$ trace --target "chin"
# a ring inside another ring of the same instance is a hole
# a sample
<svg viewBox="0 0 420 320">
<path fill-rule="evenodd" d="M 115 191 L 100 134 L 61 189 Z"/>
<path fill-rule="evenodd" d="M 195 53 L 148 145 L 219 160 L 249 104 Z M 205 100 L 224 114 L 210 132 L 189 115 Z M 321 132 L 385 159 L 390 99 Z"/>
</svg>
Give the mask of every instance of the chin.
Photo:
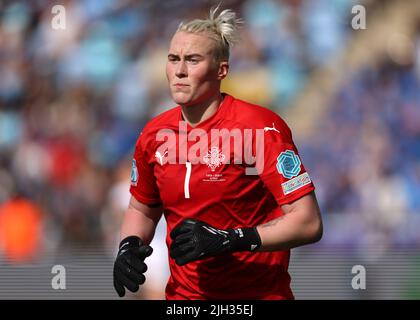
<svg viewBox="0 0 420 320">
<path fill-rule="evenodd" d="M 175 94 L 172 94 L 172 99 L 173 97 L 174 102 L 180 105 L 189 105 L 191 102 L 191 100 L 189 96 L 185 96 L 184 94 L 177 93 L 173 93 Z"/>
</svg>

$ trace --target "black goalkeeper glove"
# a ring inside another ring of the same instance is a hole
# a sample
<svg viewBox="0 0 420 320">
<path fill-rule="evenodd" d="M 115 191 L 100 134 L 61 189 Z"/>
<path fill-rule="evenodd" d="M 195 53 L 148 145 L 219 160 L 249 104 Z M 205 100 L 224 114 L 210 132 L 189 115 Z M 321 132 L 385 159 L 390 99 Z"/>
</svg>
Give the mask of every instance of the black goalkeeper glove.
<svg viewBox="0 0 420 320">
<path fill-rule="evenodd" d="M 261 246 L 261 240 L 256 227 L 221 230 L 217 229 L 202 221 L 193 219 L 185 219 L 173 229 L 170 235 L 173 241 L 170 248 L 170 256 L 175 260 L 177 264 L 181 266 L 193 261 L 227 252 L 248 251 L 253 251 Z"/>
<path fill-rule="evenodd" d="M 143 241 L 137 236 L 130 236 L 121 241 L 116 259 L 114 265 L 113 277 L 114 287 L 120 297 L 125 295 L 125 287 L 132 292 L 138 291 L 140 285 L 145 282 L 145 276 L 142 274 L 146 272 L 147 267 L 143 260 L 152 254 L 153 249 L 147 245 L 143 245 Z"/>
</svg>

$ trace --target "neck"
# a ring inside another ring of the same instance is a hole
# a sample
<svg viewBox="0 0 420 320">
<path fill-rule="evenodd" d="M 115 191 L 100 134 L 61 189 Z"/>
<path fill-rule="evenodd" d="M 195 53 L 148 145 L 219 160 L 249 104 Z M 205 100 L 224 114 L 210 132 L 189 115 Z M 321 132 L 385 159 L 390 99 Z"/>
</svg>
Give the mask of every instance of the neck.
<svg viewBox="0 0 420 320">
<path fill-rule="evenodd" d="M 218 92 L 212 96 L 208 99 L 202 102 L 193 105 L 185 106 L 181 106 L 182 112 L 183 117 L 186 122 L 193 127 L 204 121 L 212 116 L 217 110 L 223 99 L 223 98 L 220 92 Z"/>
</svg>

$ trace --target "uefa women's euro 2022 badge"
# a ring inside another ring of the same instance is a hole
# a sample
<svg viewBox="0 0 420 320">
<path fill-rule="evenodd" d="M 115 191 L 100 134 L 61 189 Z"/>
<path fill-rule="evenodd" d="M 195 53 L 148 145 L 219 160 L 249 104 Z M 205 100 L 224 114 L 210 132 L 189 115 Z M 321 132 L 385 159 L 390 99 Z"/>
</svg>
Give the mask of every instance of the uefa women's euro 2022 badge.
<svg viewBox="0 0 420 320">
<path fill-rule="evenodd" d="M 138 170 L 136 165 L 136 161 L 134 158 L 132 161 L 131 179 L 131 185 L 136 186 L 137 186 L 138 178 Z"/>
<path fill-rule="evenodd" d="M 286 150 L 286 151 L 280 153 L 278 157 L 277 158 L 277 169 L 279 173 L 283 175 L 286 179 L 290 179 L 297 176 L 300 173 L 301 169 L 301 162 L 299 158 L 294 151 L 290 150 Z"/>
<path fill-rule="evenodd" d="M 277 158 L 277 164 L 276 166 L 279 173 L 283 175 L 284 178 L 288 179 L 287 181 L 281 184 L 283 191 L 284 195 L 289 194 L 298 189 L 312 182 L 307 171 L 299 175 L 301 171 L 301 162 L 298 156 L 293 150 L 287 150 L 281 153 Z"/>
</svg>

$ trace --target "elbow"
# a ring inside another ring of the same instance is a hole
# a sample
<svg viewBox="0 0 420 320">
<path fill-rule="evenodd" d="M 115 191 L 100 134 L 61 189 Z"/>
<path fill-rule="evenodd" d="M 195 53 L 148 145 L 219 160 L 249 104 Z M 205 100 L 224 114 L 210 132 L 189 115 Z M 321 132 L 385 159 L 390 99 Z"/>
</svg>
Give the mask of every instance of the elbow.
<svg viewBox="0 0 420 320">
<path fill-rule="evenodd" d="M 321 217 L 318 211 L 316 214 L 311 214 L 309 220 L 307 216 L 305 223 L 303 223 L 301 231 L 301 235 L 303 236 L 303 242 L 306 244 L 316 243 L 316 242 L 320 241 L 323 235 L 323 226 Z"/>
<path fill-rule="evenodd" d="M 323 226 L 321 221 L 320 221 L 313 235 L 313 243 L 318 242 L 322 239 L 323 233 Z"/>
<path fill-rule="evenodd" d="M 309 243 L 314 243 L 318 242 L 322 239 L 323 233 L 323 225 L 320 216 L 318 216 L 319 218 L 312 222 L 309 228 L 308 233 Z"/>
<path fill-rule="evenodd" d="M 303 199 L 308 200 L 302 204 L 300 208 L 301 228 L 300 232 L 301 238 L 304 244 L 308 244 L 315 243 L 321 240 L 323 235 L 323 226 L 321 214 L 320 209 L 314 194 L 312 196 L 304 198 Z"/>
</svg>

